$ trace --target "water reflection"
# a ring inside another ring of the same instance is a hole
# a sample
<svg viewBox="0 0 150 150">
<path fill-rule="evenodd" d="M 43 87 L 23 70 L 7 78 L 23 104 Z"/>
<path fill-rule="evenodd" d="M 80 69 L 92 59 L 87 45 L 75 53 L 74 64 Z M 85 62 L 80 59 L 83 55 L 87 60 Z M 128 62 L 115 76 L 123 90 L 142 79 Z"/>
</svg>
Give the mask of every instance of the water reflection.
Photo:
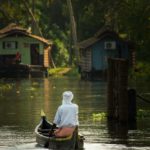
<svg viewBox="0 0 150 150">
<path fill-rule="evenodd" d="M 85 144 L 85 150 L 149 150 L 149 147 L 128 147 L 124 145 L 120 144 L 98 144 L 94 143 L 96 144 Z M 14 147 L 0 147 L 0 149 L 7 150 L 48 150 L 48 149 L 40 147 L 40 146 L 35 143 L 30 143 L 32 144 L 26 144 L 18 145 Z"/>
<path fill-rule="evenodd" d="M 128 138 L 128 126 L 127 124 L 119 123 L 116 121 L 109 121 L 107 122 L 108 128 L 108 132 L 111 138 L 116 140 L 114 141 L 113 142 L 125 144 L 128 144 L 127 140 Z"/>
<path fill-rule="evenodd" d="M 106 110 L 106 86 L 107 86 L 105 82 L 94 82 L 82 81 L 78 79 L 64 78 L 50 78 L 40 79 L 36 78 L 34 79 L 23 79 L 19 80 L 9 79 L 1 80 L 0 84 L 10 84 L 11 88 L 7 90 L 0 91 L 0 134 L 0 149 L 31 149 L 41 149 L 43 148 L 36 147 L 34 131 L 35 126 L 39 123 L 40 117 L 40 110 L 44 109 L 48 119 L 52 121 L 55 113 L 58 106 L 61 102 L 61 95 L 65 90 L 69 90 L 73 91 L 74 95 L 74 102 L 78 104 L 80 112 L 79 116 L 80 124 L 80 132 L 86 137 L 85 146 L 86 150 L 90 149 L 94 150 L 101 149 L 105 150 L 114 149 L 131 149 L 131 147 L 136 149 L 141 148 L 146 150 L 150 144 L 150 120 L 149 118 L 142 120 L 137 120 L 137 130 L 129 130 L 125 126 L 113 124 L 105 119 L 98 121 L 93 119 L 93 114 L 107 111 Z M 141 146 L 143 147 L 136 147 Z"/>
</svg>

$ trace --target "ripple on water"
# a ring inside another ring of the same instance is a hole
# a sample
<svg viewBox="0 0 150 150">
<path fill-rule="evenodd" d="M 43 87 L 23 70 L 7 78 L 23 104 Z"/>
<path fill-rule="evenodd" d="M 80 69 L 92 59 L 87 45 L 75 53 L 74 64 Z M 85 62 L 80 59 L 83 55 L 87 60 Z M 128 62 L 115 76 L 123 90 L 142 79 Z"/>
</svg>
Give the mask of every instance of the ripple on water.
<svg viewBox="0 0 150 150">
<path fill-rule="evenodd" d="M 124 145 L 118 144 L 107 144 L 91 143 L 85 143 L 84 150 L 150 150 L 150 147 L 128 147 Z M 2 148 L 0 145 L 0 150 L 48 150 L 48 149 L 40 147 L 35 143 L 31 143 L 29 144 L 25 144 L 19 145 L 12 147 L 6 147 L 2 146 Z"/>
</svg>

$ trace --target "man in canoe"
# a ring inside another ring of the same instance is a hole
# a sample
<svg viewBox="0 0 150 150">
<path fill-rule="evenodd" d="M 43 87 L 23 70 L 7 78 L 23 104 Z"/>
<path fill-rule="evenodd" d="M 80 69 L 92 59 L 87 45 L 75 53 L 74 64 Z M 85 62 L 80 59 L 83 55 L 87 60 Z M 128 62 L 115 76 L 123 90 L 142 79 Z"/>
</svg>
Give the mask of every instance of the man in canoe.
<svg viewBox="0 0 150 150">
<path fill-rule="evenodd" d="M 78 117 L 78 105 L 73 103 L 72 102 L 73 97 L 74 97 L 72 92 L 71 91 L 67 91 L 63 93 L 62 105 L 59 106 L 56 113 L 54 120 L 53 124 L 54 123 L 59 128 L 54 131 L 55 138 L 56 137 L 66 137 L 72 135 L 74 131 L 79 124 Z"/>
</svg>

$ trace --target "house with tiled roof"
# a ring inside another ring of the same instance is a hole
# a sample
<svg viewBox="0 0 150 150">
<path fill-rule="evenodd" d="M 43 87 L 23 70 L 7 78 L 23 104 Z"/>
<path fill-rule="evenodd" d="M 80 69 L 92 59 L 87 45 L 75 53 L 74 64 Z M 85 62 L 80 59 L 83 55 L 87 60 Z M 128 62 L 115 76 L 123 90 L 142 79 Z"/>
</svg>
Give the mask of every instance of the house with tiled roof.
<svg viewBox="0 0 150 150">
<path fill-rule="evenodd" d="M 17 25 L 13 23 L 10 24 L 2 29 L 0 29 L 0 65 L 5 65 L 12 64 L 16 63 L 16 58 L 18 53 L 20 56 L 20 64 L 31 65 L 39 65 L 47 68 L 52 66 L 51 53 L 52 41 L 46 39 L 42 37 L 32 34 L 29 30 Z"/>
</svg>

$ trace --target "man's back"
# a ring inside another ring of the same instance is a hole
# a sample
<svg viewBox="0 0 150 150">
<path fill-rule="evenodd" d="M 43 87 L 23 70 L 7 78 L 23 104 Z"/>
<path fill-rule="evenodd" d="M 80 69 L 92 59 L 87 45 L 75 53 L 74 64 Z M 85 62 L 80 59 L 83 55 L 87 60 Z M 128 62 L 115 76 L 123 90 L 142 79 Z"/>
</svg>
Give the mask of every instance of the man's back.
<svg viewBox="0 0 150 150">
<path fill-rule="evenodd" d="M 62 127 L 73 127 L 79 125 L 78 118 L 78 106 L 75 104 L 65 104 L 61 105 L 58 109 L 60 118 L 59 126 Z"/>
<path fill-rule="evenodd" d="M 67 91 L 63 93 L 62 105 L 59 106 L 54 119 L 54 124 L 56 124 L 58 128 L 54 133 L 56 137 L 65 137 L 73 134 L 74 131 L 79 124 L 78 117 L 78 105 L 74 104 L 71 102 L 73 98 L 73 93 L 71 91 Z"/>
</svg>

